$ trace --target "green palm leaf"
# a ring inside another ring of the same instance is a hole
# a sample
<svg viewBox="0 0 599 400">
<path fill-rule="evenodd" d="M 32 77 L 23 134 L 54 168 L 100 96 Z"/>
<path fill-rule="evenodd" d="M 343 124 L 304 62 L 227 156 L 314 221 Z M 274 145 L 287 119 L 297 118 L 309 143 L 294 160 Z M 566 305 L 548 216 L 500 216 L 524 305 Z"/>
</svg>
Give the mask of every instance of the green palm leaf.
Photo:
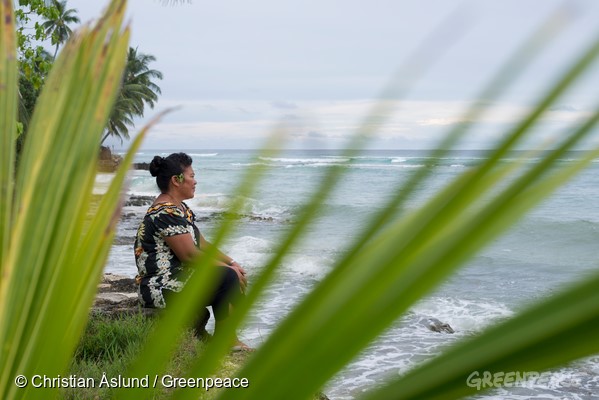
<svg viewBox="0 0 599 400">
<path fill-rule="evenodd" d="M 62 1 L 54 0 L 52 3 L 54 4 L 55 12 L 52 18 L 46 18 L 45 22 L 42 23 L 42 27 L 47 35 L 51 37 L 51 42 L 56 46 L 53 58 L 56 58 L 59 46 L 65 42 L 70 36 L 73 33 L 68 24 L 78 23 L 80 22 L 79 18 L 75 15 L 77 11 L 74 9 L 66 9 L 66 0 Z"/>
<path fill-rule="evenodd" d="M 124 139 L 129 139 L 129 128 L 134 126 L 133 118 L 144 116 L 144 111 L 146 104 L 152 109 L 161 92 L 160 87 L 155 84 L 151 79 L 163 79 L 162 72 L 149 68 L 149 63 L 154 62 L 156 57 L 142 53 L 138 53 L 136 49 L 129 47 L 127 55 L 127 62 L 120 92 L 111 114 L 102 142 L 110 136 L 114 136 Z"/>
<path fill-rule="evenodd" d="M 104 220 L 92 230 L 86 229 L 98 150 L 98 141 L 113 102 L 125 61 L 124 55 L 127 47 L 128 31 L 120 32 L 124 11 L 124 2 L 114 1 L 105 18 L 92 30 L 84 29 L 70 41 L 57 60 L 42 92 L 32 120 L 17 175 L 14 192 L 15 206 L 1 210 L 13 215 L 12 223 L 7 225 L 11 232 L 7 254 L 3 254 L 2 262 L 3 276 L 0 289 L 0 341 L 2 345 L 0 376 L 0 397 L 5 398 L 45 398 L 52 396 L 53 388 L 34 389 L 31 385 L 19 390 L 12 380 L 19 374 L 30 377 L 36 374 L 55 376 L 64 373 L 86 319 L 110 242 L 97 240 L 110 231 L 110 219 Z M 94 239 L 86 257 L 77 256 L 76 249 L 90 237 Z M 85 287 L 75 298 L 69 289 L 80 286 L 82 277 Z M 105 203 L 103 208 L 114 210 L 117 199 L 113 197 L 110 203 Z M 4 27 L 3 36 L 15 27 Z M 2 54 L 12 50 L 3 45 Z M 3 130 L 3 139 L 10 134 Z M 14 149 L 14 144 L 6 148 Z"/>
<path fill-rule="evenodd" d="M 12 215 L 14 176 L 14 168 L 15 156 L 13 148 L 17 135 L 16 119 L 17 107 L 17 69 L 16 50 L 15 19 L 11 8 L 2 5 L 0 17 L 0 125 L 1 138 L 0 149 L 0 260 L 4 260 L 9 247 L 9 239 Z M 0 267 L 0 276 L 4 276 L 4 262 Z M 0 297 L 2 292 L 2 285 L 0 281 Z"/>
</svg>

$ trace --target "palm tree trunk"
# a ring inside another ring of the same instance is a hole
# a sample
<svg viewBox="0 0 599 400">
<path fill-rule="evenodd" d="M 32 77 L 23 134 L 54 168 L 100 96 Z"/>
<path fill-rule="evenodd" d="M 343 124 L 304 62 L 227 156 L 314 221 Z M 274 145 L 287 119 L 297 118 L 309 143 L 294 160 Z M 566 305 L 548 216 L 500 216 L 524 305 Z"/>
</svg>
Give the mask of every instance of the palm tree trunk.
<svg viewBox="0 0 599 400">
<path fill-rule="evenodd" d="M 110 132 L 107 132 L 102 139 L 100 144 L 102 145 L 106 139 L 110 136 Z"/>
</svg>

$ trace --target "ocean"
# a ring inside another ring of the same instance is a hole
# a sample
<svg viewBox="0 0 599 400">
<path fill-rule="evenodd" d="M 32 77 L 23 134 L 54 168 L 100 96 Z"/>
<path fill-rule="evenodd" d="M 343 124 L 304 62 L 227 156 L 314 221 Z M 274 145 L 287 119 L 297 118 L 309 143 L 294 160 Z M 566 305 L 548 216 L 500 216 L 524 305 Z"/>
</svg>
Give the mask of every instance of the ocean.
<svg viewBox="0 0 599 400">
<path fill-rule="evenodd" d="M 481 151 L 454 151 L 441 159 L 431 159 L 427 151 L 392 150 L 366 151 L 350 159 L 330 150 L 296 150 L 269 157 L 255 158 L 255 152 L 246 150 L 185 150 L 192 158 L 197 181 L 196 196 L 187 202 L 197 214 L 199 228 L 209 241 L 227 207 L 236 196 L 235 189 L 244 171 L 253 164 L 268 167 L 260 187 L 246 204 L 234 233 L 221 248 L 248 270 L 250 283 L 274 250 L 278 241 L 293 223 L 299 209 L 331 165 L 345 165 L 349 168 L 342 182 L 326 202 L 323 213 L 280 268 L 280 278 L 240 332 L 240 337 L 252 346 L 259 346 L 274 328 L 329 270 L 369 217 L 411 173 L 430 164 L 437 166 L 434 173 L 405 206 L 408 210 L 417 206 L 454 177 L 484 160 L 486 154 Z M 599 160 L 595 160 L 591 166 L 535 209 L 509 231 L 482 251 L 431 295 L 417 304 L 393 326 L 331 381 L 323 391 L 332 399 L 350 399 L 440 352 L 443 347 L 480 331 L 488 325 L 506 319 L 532 302 L 556 292 L 560 287 L 597 271 L 599 234 Z M 599 355 L 551 371 L 550 378 L 525 387 L 503 388 L 473 397 L 479 399 L 599 399 Z M 147 208 L 143 205 L 126 205 L 105 271 L 132 276 L 136 274 L 132 245 L 137 226 Z M 136 196 L 155 196 L 158 192 L 149 171 L 135 170 L 130 172 L 129 194 Z M 420 321 L 430 316 L 448 324 L 455 330 L 454 334 L 431 332 Z M 135 162 L 148 162 L 156 155 L 169 155 L 169 150 L 138 152 Z M 112 174 L 99 174 L 95 190 L 100 193 L 110 182 Z M 567 165 L 577 156 L 574 152 L 558 162 Z M 537 162 L 537 158 L 524 158 L 527 163 Z"/>
</svg>

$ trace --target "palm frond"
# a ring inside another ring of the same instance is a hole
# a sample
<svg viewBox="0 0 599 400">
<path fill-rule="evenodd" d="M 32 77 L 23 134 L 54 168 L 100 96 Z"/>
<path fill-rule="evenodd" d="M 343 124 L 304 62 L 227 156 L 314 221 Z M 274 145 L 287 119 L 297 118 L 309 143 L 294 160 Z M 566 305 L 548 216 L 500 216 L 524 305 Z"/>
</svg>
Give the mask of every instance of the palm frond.
<svg viewBox="0 0 599 400">
<path fill-rule="evenodd" d="M 3 3 L 0 7 L 0 118 L 0 132 L 1 136 L 0 151 L 0 261 L 4 260 L 9 249 L 13 204 L 14 168 L 15 159 L 14 146 L 17 136 L 16 116 L 17 112 L 17 75 L 15 17 L 11 8 Z M 3 261 L 0 267 L 0 276 L 5 276 L 5 266 Z M 2 299 L 5 289 L 1 280 L 0 285 L 0 300 Z"/>
<path fill-rule="evenodd" d="M 114 99 L 125 61 L 124 57 L 129 31 L 121 31 L 124 9 L 124 1 L 114 1 L 107 11 L 107 16 L 92 32 L 85 28 L 71 40 L 56 62 L 37 103 L 23 151 L 12 196 L 19 208 L 2 206 L 2 212 L 14 215 L 7 227 L 11 230 L 7 251 L 2 258 L 3 278 L 0 282 L 0 341 L 3 345 L 0 372 L 0 397 L 5 398 L 52 398 L 57 388 L 37 389 L 31 386 L 21 390 L 12 383 L 18 373 L 32 376 L 36 373 L 56 375 L 64 373 L 77 340 L 82 331 L 109 245 L 95 240 L 89 250 L 95 263 L 79 264 L 74 252 L 83 241 L 111 234 L 110 220 L 105 220 L 94 230 L 83 230 L 88 214 L 96 167 L 98 139 Z M 85 289 L 78 298 L 64 296 L 66 289 L 80 285 L 82 272 L 95 277 L 84 282 Z M 114 210 L 117 201 L 113 199 L 104 206 Z M 15 28 L 3 26 L 3 38 Z M 12 138 L 12 132 L 2 131 L 2 139 Z M 1 53 L 10 55 L 11 49 L 3 44 Z M 63 312 L 78 304 L 77 313 Z M 15 119 L 3 114 L 2 123 Z M 14 144 L 6 147 L 14 150 Z"/>
</svg>

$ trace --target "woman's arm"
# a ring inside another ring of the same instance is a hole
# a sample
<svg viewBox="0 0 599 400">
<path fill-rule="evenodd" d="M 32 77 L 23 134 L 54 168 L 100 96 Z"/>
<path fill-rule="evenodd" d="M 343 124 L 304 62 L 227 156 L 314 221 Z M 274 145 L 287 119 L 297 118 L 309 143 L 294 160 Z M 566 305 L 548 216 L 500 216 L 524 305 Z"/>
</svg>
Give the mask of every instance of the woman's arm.
<svg viewBox="0 0 599 400">
<path fill-rule="evenodd" d="M 205 239 L 202 234 L 200 237 L 200 249 L 197 248 L 192 238 L 191 234 L 187 233 L 172 236 L 164 238 L 167 244 L 181 262 L 185 263 L 190 261 L 204 252 L 207 252 L 211 247 L 215 253 L 215 259 L 217 265 L 228 267 L 234 270 L 237 274 L 242 292 L 245 292 L 247 284 L 246 271 L 230 257 L 223 253 L 207 241 Z"/>
<path fill-rule="evenodd" d="M 247 282 L 246 271 L 235 261 L 229 256 L 225 254 L 206 240 L 201 233 L 200 236 L 200 250 L 207 252 L 211 249 L 214 251 L 215 257 L 218 261 L 220 265 L 228 267 L 232 269 L 236 272 L 239 279 L 240 284 L 242 293 L 244 293 L 247 286 Z"/>
<path fill-rule="evenodd" d="M 190 261 L 195 257 L 197 257 L 200 253 L 194 242 L 192 236 L 188 233 L 165 237 L 164 239 L 169 247 L 175 254 L 182 263 L 186 263 Z"/>
</svg>

